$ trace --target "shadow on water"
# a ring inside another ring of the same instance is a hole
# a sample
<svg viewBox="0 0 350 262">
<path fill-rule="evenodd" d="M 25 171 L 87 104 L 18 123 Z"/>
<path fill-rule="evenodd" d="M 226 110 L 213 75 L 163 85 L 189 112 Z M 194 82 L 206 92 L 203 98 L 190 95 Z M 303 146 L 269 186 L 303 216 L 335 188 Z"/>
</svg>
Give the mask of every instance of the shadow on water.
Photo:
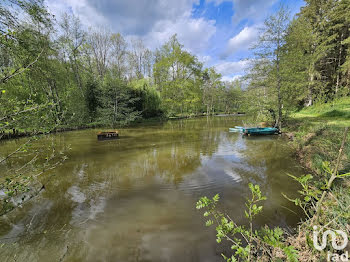
<svg viewBox="0 0 350 262">
<path fill-rule="evenodd" d="M 220 208 L 228 213 L 238 223 L 244 223 L 244 201 L 249 194 L 247 185 L 251 182 L 258 183 L 268 199 L 265 203 L 264 211 L 257 221 L 257 225 L 271 224 L 284 227 L 293 226 L 300 220 L 294 206 L 281 196 L 281 192 L 294 195 L 297 187 L 286 174 L 300 175 L 302 171 L 292 157 L 292 153 L 284 140 L 277 136 L 244 138 L 239 134 L 229 133 L 227 128 L 242 124 L 244 117 L 227 117 L 202 118 L 170 121 L 158 124 L 149 124 L 120 130 L 120 139 L 100 142 L 96 138 L 97 130 L 86 130 L 70 132 L 47 136 L 33 145 L 32 150 L 39 150 L 45 156 L 43 145 L 54 143 L 57 148 L 69 145 L 68 159 L 64 164 L 52 172 L 53 177 L 43 193 L 32 201 L 4 217 L 0 218 L 0 247 L 2 261 L 13 261 L 14 256 L 19 261 L 58 261 L 62 258 L 72 261 L 221 261 L 220 255 L 225 246 L 216 244 L 214 230 L 205 227 L 202 213 L 195 210 L 195 204 L 200 196 L 212 196 L 219 192 L 221 197 Z M 24 163 L 32 156 L 28 153 L 17 159 L 11 159 L 3 168 L 9 170 Z M 9 141 L 0 147 L 0 157 L 14 149 L 19 142 Z"/>
</svg>

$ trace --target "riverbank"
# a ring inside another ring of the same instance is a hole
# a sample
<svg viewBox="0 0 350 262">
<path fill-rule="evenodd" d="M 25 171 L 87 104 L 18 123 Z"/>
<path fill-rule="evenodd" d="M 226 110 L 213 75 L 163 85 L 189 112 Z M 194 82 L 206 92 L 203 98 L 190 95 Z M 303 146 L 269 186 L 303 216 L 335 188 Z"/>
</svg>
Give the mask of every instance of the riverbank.
<svg viewBox="0 0 350 262">
<path fill-rule="evenodd" d="M 350 126 L 350 98 L 346 98 L 327 104 L 322 104 L 313 106 L 293 114 L 290 119 L 286 122 L 285 130 L 287 135 L 291 140 L 291 144 L 296 151 L 304 167 L 318 175 L 322 174 L 322 162 L 326 161 L 330 162 L 335 161 L 343 135 L 345 127 Z M 350 157 L 350 145 L 347 143 L 343 159 L 343 165 L 345 160 Z M 350 166 L 343 166 L 344 171 L 348 170 Z"/>
<path fill-rule="evenodd" d="M 114 129 L 124 127 L 132 127 L 140 125 L 145 125 L 154 123 L 165 122 L 171 120 L 177 120 L 193 118 L 202 117 L 206 117 L 206 114 L 199 114 L 195 115 L 170 116 L 168 117 L 164 116 L 148 118 L 141 118 L 129 123 L 125 125 L 121 125 L 117 127 L 110 127 L 96 123 L 91 123 L 86 125 L 80 126 L 66 126 L 56 127 L 55 129 L 48 131 L 38 131 L 30 129 L 31 128 L 25 129 L 8 129 L 4 131 L 0 132 L 0 141 L 19 138 L 24 137 L 31 137 L 29 136 L 48 134 L 65 132 L 70 131 L 82 130 L 87 129 L 94 128 L 109 129 L 113 128 Z M 241 116 L 245 113 L 227 114 L 219 113 L 212 116 Z"/>
<path fill-rule="evenodd" d="M 286 124 L 285 129 L 298 158 L 307 171 L 312 174 L 314 180 L 310 180 L 309 185 L 317 188 L 325 181 L 329 180 L 331 171 L 327 171 L 327 168 L 334 169 L 338 155 L 344 132 L 346 126 L 350 126 L 350 98 L 344 98 L 331 103 L 315 105 L 293 114 Z M 350 235 L 349 225 L 350 215 L 349 209 L 350 205 L 350 180 L 346 178 L 335 180 L 332 186 L 329 190 L 322 205 L 320 216 L 316 219 L 315 213 L 315 208 L 310 202 L 306 207 L 308 212 L 306 221 L 300 224 L 295 235 L 289 237 L 286 241 L 298 251 L 299 255 L 298 261 L 325 261 L 327 258 L 327 250 L 335 251 L 331 249 L 325 249 L 325 251 L 319 252 L 313 247 L 312 238 L 313 226 L 321 226 L 325 229 L 338 230 L 342 230 Z M 350 152 L 349 136 L 346 141 L 344 151 L 340 159 L 338 170 L 339 174 L 347 174 L 350 170 L 350 164 L 349 160 Z M 320 199 L 317 198 L 312 200 L 315 202 Z"/>
</svg>

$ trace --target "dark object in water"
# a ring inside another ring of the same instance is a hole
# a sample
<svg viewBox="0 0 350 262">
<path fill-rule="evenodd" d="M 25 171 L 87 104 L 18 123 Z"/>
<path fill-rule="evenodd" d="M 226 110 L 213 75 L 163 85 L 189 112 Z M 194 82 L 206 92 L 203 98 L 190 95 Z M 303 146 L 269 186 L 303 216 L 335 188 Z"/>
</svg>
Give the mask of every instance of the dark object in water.
<svg viewBox="0 0 350 262">
<path fill-rule="evenodd" d="M 111 131 L 99 132 L 97 135 L 98 140 L 115 139 L 117 139 L 119 137 L 119 133 L 116 129 L 115 131 Z"/>
</svg>

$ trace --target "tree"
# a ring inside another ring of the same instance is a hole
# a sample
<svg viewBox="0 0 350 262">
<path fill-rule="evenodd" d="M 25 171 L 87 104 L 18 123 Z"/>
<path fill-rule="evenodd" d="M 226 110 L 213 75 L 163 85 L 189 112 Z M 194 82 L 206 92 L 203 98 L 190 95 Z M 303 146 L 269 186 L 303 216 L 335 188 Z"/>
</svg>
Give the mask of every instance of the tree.
<svg viewBox="0 0 350 262">
<path fill-rule="evenodd" d="M 60 46 L 59 50 L 62 57 L 62 63 L 70 62 L 70 67 L 74 74 L 75 80 L 83 96 L 84 92 L 83 90 L 82 69 L 80 60 L 82 53 L 82 46 L 85 44 L 87 35 L 83 29 L 79 19 L 73 15 L 64 14 L 59 24 L 62 33 L 59 37 L 58 42 Z"/>
<path fill-rule="evenodd" d="M 126 62 L 127 48 L 127 44 L 125 40 L 121 34 L 117 33 L 118 34 L 112 34 L 111 39 L 111 48 L 112 46 L 111 55 L 113 57 L 112 62 L 112 66 L 115 68 L 117 77 L 121 79 L 126 72 Z"/>
<path fill-rule="evenodd" d="M 107 70 L 112 44 L 111 34 L 108 30 L 104 28 L 100 28 L 99 30 L 94 29 L 90 35 L 89 35 L 88 39 L 89 47 L 90 47 L 95 67 L 96 67 L 98 75 L 102 78 L 103 78 Z"/>
<path fill-rule="evenodd" d="M 312 56 L 310 61 L 312 61 L 309 72 L 309 92 L 314 94 L 309 96 L 309 100 L 307 105 L 311 105 L 313 101 L 312 96 L 316 96 L 320 99 L 326 101 L 335 97 L 339 96 L 339 91 L 343 89 L 340 87 L 346 83 L 346 73 L 342 70 L 343 65 L 346 61 L 346 56 L 347 50 L 344 41 L 349 35 L 349 24 L 346 13 L 348 12 L 349 0 L 339 1 L 334 0 L 328 1 L 324 0 L 320 1 L 316 1 L 308 0 L 305 7 L 301 11 L 296 20 L 305 20 L 309 25 L 309 43 Z"/>
<path fill-rule="evenodd" d="M 141 79 L 147 76 L 151 78 L 151 73 L 153 62 L 153 54 L 150 50 L 145 47 L 143 41 L 140 39 L 134 38 L 131 42 L 131 51 L 130 49 L 128 53 L 129 71 L 129 78 L 131 79 L 135 78 L 137 79 Z"/>
<path fill-rule="evenodd" d="M 1 56 L 0 61 L 0 85 L 5 83 L 14 77 L 24 72 L 32 67 L 38 60 L 47 47 L 46 43 L 47 35 L 43 34 L 42 31 L 50 30 L 51 26 L 49 15 L 46 11 L 41 0 L 26 1 L 8 0 L 4 0 L 0 5 L 0 30 L 1 34 L 0 43 L 0 52 Z M 29 23 L 25 23 L 18 18 L 19 14 L 27 15 L 29 19 Z M 34 23 L 36 26 L 32 26 Z"/>
<path fill-rule="evenodd" d="M 203 103 L 206 107 L 206 116 L 214 114 L 214 107 L 216 100 L 219 96 L 219 90 L 222 84 L 221 81 L 221 75 L 215 72 L 214 68 L 208 68 L 210 69 L 205 69 L 203 73 Z"/>
<path fill-rule="evenodd" d="M 97 110 L 100 105 L 99 96 L 99 82 L 92 78 L 89 78 L 86 84 L 86 103 L 89 115 L 90 121 L 91 122 L 95 121 L 97 116 Z"/>
<path fill-rule="evenodd" d="M 331 58 L 332 63 L 328 65 L 334 67 L 330 71 L 332 75 L 332 79 L 335 97 L 339 97 L 339 92 L 343 92 L 342 87 L 346 85 L 346 70 L 343 76 L 344 70 L 342 70 L 342 66 L 346 60 L 346 47 L 344 43 L 350 36 L 349 28 L 350 26 L 350 22 L 348 16 L 350 13 L 350 3 L 348 0 L 338 1 L 333 0 L 326 4 L 327 9 L 325 23 L 323 31 L 326 52 L 328 57 Z"/>
<path fill-rule="evenodd" d="M 241 80 L 237 79 L 233 81 L 223 82 L 224 87 L 223 91 L 220 97 L 219 96 L 220 101 L 219 106 L 225 114 L 240 112 L 243 108 L 243 102 L 244 104 L 243 96 L 243 92 L 241 86 Z"/>
<path fill-rule="evenodd" d="M 201 80 L 201 73 L 202 65 L 198 62 L 197 58 L 186 51 L 183 50 L 183 46 L 178 41 L 176 35 L 173 35 L 167 43 L 162 46 L 163 47 L 156 52 L 156 62 L 153 69 L 153 74 L 156 86 L 160 92 L 163 103 L 163 108 L 167 110 L 169 114 L 174 115 L 180 113 L 181 115 L 186 112 L 189 112 L 201 102 L 200 93 L 200 88 L 199 84 Z"/>
<path fill-rule="evenodd" d="M 317 61 L 317 54 L 315 50 L 317 40 L 317 36 L 313 32 L 312 26 L 306 18 L 302 17 L 299 17 L 291 22 L 287 31 L 285 44 L 282 49 L 282 55 L 281 59 L 284 96 L 284 100 L 289 104 L 288 108 L 292 108 L 312 105 L 314 98 L 314 94 L 317 89 L 317 79 L 319 75 L 316 70 L 315 66 Z"/>
<path fill-rule="evenodd" d="M 345 85 L 347 90 L 346 91 L 349 96 L 350 92 L 350 53 L 349 49 L 350 45 L 350 34 L 348 29 L 346 36 L 345 34 L 344 39 L 342 42 L 343 45 L 345 50 L 344 49 L 344 54 L 345 60 L 341 67 L 342 72 L 345 76 Z M 349 0 L 344 0 L 339 3 L 339 12 L 343 12 L 342 14 L 344 21 L 345 27 L 346 25 L 349 30 L 350 26 L 350 5 Z"/>
<path fill-rule="evenodd" d="M 46 12 L 42 1 L 20 1 L 13 0 L 9 1 L 3 1 L 0 5 L 0 29 L 1 33 L 0 46 L 0 131 L 19 128 L 29 126 L 36 129 L 41 117 L 42 110 L 48 106 L 47 101 L 43 102 L 33 91 L 34 87 L 29 83 L 33 80 L 28 77 L 32 72 L 38 68 L 40 63 L 50 50 L 50 43 L 48 35 L 52 28 L 49 14 Z M 19 14 L 28 18 L 26 22 L 22 21 Z M 43 123 L 44 118 L 40 120 Z"/>
<path fill-rule="evenodd" d="M 149 80 L 150 79 L 141 79 L 139 80 L 135 80 L 130 83 L 133 89 L 136 96 L 140 98 L 135 104 L 135 109 L 138 111 L 142 112 L 142 116 L 145 118 L 156 117 L 161 116 L 163 113 L 161 109 L 161 100 L 159 91 L 157 91 L 155 86 L 152 86 Z"/>
<path fill-rule="evenodd" d="M 281 58 L 282 54 L 282 47 L 285 42 L 285 36 L 288 25 L 289 20 L 288 16 L 288 12 L 282 5 L 279 10 L 276 14 L 271 16 L 265 20 L 259 40 L 258 44 L 255 47 L 256 63 L 261 63 L 264 61 L 269 61 L 272 65 L 269 69 L 269 75 L 273 80 L 271 82 L 277 94 L 277 107 L 278 115 L 276 124 L 280 129 L 282 124 L 283 96 L 281 88 L 282 88 Z"/>
<path fill-rule="evenodd" d="M 129 123 L 135 120 L 140 117 L 140 112 L 135 109 L 135 102 L 139 100 L 139 98 L 134 96 L 132 91 L 125 81 L 114 77 L 109 72 L 104 80 L 102 88 L 102 93 L 100 98 L 99 119 L 100 124 L 108 125 L 113 127 L 119 125 L 124 125 Z"/>
</svg>

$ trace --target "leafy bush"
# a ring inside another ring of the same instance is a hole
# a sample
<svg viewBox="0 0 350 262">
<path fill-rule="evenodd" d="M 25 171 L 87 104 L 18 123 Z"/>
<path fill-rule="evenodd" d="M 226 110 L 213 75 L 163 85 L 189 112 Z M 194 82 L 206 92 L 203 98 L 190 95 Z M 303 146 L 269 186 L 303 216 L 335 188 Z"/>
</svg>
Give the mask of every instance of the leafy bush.
<svg viewBox="0 0 350 262">
<path fill-rule="evenodd" d="M 283 252 L 289 261 L 298 261 L 297 256 L 297 251 L 291 246 L 284 242 L 284 233 L 282 229 L 278 227 L 271 229 L 266 226 L 258 230 L 254 230 L 253 227 L 254 218 L 263 211 L 263 207 L 259 204 L 267 198 L 262 195 L 259 185 L 248 184 L 251 192 L 251 198 L 247 200 L 246 205 L 245 216 L 249 223 L 248 227 L 243 225 L 238 225 L 227 215 L 217 210 L 217 204 L 219 200 L 219 194 L 216 195 L 211 199 L 203 197 L 197 202 L 196 209 L 205 209 L 204 216 L 209 218 L 206 222 L 206 226 L 210 226 L 216 223 L 216 242 L 221 243 L 223 239 L 231 242 L 231 249 L 235 251 L 229 258 L 223 254 L 221 255 L 227 262 L 242 261 L 257 261 L 259 258 L 264 257 L 268 258 L 268 261 L 272 261 L 275 257 L 274 252 L 277 249 Z"/>
</svg>

